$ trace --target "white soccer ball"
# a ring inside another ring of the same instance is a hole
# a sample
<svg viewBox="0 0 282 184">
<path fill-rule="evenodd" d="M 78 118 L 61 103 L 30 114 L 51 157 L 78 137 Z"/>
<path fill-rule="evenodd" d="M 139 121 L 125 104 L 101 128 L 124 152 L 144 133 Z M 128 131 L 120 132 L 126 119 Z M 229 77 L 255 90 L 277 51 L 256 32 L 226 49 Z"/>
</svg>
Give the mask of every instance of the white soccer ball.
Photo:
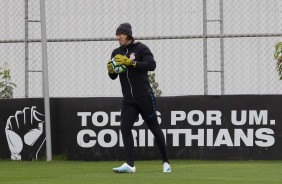
<svg viewBox="0 0 282 184">
<path fill-rule="evenodd" d="M 115 62 L 114 57 L 111 61 L 112 67 L 113 67 L 113 71 L 118 74 L 122 73 L 126 71 L 127 67 L 126 65 L 120 65 Z"/>
</svg>

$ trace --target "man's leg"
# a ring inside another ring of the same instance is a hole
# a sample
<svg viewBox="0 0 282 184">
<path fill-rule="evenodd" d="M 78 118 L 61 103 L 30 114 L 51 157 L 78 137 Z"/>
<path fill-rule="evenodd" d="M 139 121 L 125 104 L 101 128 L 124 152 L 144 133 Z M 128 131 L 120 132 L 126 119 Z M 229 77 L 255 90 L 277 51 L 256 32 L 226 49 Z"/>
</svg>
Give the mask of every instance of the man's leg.
<svg viewBox="0 0 282 184">
<path fill-rule="evenodd" d="M 155 140 L 160 151 L 162 156 L 163 162 L 168 162 L 168 158 L 166 146 L 164 135 L 161 129 L 159 124 L 158 123 L 157 119 L 152 119 L 154 120 L 147 120 L 146 123 L 148 127 L 151 131 L 153 134 L 155 138 Z"/>
<path fill-rule="evenodd" d="M 141 97 L 137 99 L 136 100 L 137 105 L 138 109 L 146 123 L 149 129 L 150 129 L 154 136 L 158 147 L 161 153 L 163 160 L 163 162 L 168 162 L 168 158 L 165 140 L 164 135 L 157 120 L 156 107 L 156 102 L 154 94 L 152 92 L 148 92 L 147 96 Z"/>
<path fill-rule="evenodd" d="M 126 159 L 127 164 L 131 166 L 132 168 L 134 165 L 134 142 L 132 132 L 133 125 L 136 120 L 138 116 L 138 112 L 133 103 L 128 102 L 125 100 L 123 100 L 122 108 L 121 113 L 121 129 L 123 140 L 125 153 Z"/>
<path fill-rule="evenodd" d="M 161 153 L 163 161 L 163 172 L 167 173 L 171 172 L 171 167 L 168 160 L 167 150 L 166 148 L 165 139 L 162 131 L 159 124 L 158 123 L 157 119 L 152 119 L 154 120 L 147 120 L 146 122 L 149 128 L 153 134 L 155 138 L 157 145 Z"/>
</svg>

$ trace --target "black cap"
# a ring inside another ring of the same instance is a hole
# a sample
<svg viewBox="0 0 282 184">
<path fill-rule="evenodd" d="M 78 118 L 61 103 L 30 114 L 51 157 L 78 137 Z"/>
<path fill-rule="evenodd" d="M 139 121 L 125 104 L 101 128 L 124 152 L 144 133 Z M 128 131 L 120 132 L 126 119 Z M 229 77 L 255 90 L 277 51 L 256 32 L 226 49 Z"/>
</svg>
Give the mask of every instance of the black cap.
<svg viewBox="0 0 282 184">
<path fill-rule="evenodd" d="M 121 24 L 120 24 L 116 31 L 116 35 L 119 34 L 123 34 L 128 35 L 132 37 L 132 28 L 130 24 L 128 23 L 123 23 Z"/>
</svg>

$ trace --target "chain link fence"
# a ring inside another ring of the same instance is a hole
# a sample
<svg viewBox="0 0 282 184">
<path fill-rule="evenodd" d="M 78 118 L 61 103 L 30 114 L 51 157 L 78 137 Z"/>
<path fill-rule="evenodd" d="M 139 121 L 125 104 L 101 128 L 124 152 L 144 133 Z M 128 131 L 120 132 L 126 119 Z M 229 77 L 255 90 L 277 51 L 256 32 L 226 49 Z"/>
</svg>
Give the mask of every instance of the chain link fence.
<svg viewBox="0 0 282 184">
<path fill-rule="evenodd" d="M 119 46 L 115 38 L 115 30 L 120 23 L 129 22 L 133 28 L 133 35 L 137 40 L 146 44 L 153 52 L 157 65 L 154 78 L 163 96 L 196 95 L 247 94 L 279 94 L 282 90 L 282 84 L 276 71 L 276 63 L 273 57 L 275 44 L 282 39 L 282 1 L 278 0 L 156 0 L 57 0 L 46 0 L 46 9 L 49 76 L 49 89 L 51 97 L 78 97 L 121 96 L 120 84 L 118 80 L 112 81 L 107 75 L 106 63 L 110 58 L 112 50 Z M 1 10 L 0 15 L 0 67 L 10 70 L 11 81 L 17 85 L 13 90 L 13 98 L 42 97 L 42 72 L 40 18 L 40 12 L 39 1 L 35 0 L 9 1 L 0 1 Z"/>
</svg>

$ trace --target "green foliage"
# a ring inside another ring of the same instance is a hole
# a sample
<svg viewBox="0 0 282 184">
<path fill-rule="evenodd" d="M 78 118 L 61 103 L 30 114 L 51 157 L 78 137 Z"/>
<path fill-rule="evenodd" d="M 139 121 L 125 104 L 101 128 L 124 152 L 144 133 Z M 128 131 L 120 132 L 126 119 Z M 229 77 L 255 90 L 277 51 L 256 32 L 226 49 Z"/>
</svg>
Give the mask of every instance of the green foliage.
<svg viewBox="0 0 282 184">
<path fill-rule="evenodd" d="M 281 79 L 282 81 L 282 42 L 278 42 L 275 46 L 275 50 L 274 57 L 277 61 L 276 65 L 276 69 L 278 73 L 280 81 Z"/>
<path fill-rule="evenodd" d="M 13 98 L 13 90 L 16 86 L 15 84 L 11 82 L 11 78 L 10 71 L 11 70 L 7 69 L 0 68 L 0 99 L 4 99 Z"/>
<path fill-rule="evenodd" d="M 281 79 L 282 81 L 282 61 L 280 60 L 281 61 L 277 61 L 276 69 L 278 73 L 280 81 Z"/>
<path fill-rule="evenodd" d="M 156 96 L 161 96 L 162 92 L 159 88 L 158 90 L 159 84 L 156 82 L 155 77 L 155 72 L 149 72 L 148 76 L 149 78 L 149 83 L 151 84 L 153 91 Z"/>
</svg>

